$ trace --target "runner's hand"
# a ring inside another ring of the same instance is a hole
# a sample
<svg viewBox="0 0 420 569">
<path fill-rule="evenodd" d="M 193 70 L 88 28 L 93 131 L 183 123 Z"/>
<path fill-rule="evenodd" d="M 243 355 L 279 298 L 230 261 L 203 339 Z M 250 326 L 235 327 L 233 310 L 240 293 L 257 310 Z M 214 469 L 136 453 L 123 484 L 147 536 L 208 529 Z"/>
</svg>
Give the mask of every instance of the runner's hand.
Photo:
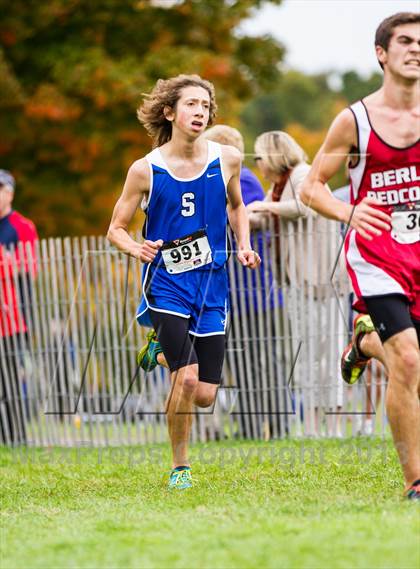
<svg viewBox="0 0 420 569">
<path fill-rule="evenodd" d="M 145 240 L 142 244 L 138 244 L 138 247 L 134 253 L 133 251 L 133 256 L 137 258 L 141 261 L 147 263 L 152 262 L 156 256 L 159 250 L 163 246 L 163 242 L 161 239 L 156 241 Z"/>
<path fill-rule="evenodd" d="M 378 199 L 366 197 L 357 205 L 353 209 L 349 222 L 351 227 L 355 229 L 361 236 L 368 240 L 372 240 L 374 236 L 381 235 L 382 231 L 391 231 L 391 217 L 373 205 L 379 205 Z"/>
<path fill-rule="evenodd" d="M 238 252 L 237 256 L 240 263 L 244 266 L 249 268 L 254 269 L 260 265 L 261 261 L 260 256 L 255 251 L 251 250 L 243 250 Z"/>
</svg>

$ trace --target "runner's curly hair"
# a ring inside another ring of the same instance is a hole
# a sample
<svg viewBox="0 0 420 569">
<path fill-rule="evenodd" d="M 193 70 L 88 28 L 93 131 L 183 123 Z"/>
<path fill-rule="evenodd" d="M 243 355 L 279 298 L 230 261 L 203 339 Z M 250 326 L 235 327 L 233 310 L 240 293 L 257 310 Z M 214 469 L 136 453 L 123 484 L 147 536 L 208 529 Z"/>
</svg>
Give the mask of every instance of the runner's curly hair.
<svg viewBox="0 0 420 569">
<path fill-rule="evenodd" d="M 215 92 L 213 84 L 197 75 L 190 75 L 183 74 L 164 80 L 160 78 L 150 93 L 144 95 L 144 101 L 137 110 L 137 117 L 152 138 L 154 147 L 162 145 L 171 139 L 172 131 L 172 123 L 166 119 L 164 112 L 164 107 L 169 107 L 175 110 L 176 104 L 180 97 L 182 89 L 189 86 L 196 86 L 201 87 L 209 93 L 210 100 L 209 119 L 208 125 L 211 125 L 216 115 L 217 109 L 215 97 Z"/>
</svg>

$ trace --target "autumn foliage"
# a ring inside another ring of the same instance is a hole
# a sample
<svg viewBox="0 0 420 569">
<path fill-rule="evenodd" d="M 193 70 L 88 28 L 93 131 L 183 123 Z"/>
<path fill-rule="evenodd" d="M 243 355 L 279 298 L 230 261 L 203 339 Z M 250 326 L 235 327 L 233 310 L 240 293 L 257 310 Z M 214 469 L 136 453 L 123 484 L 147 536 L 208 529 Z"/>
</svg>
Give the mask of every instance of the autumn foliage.
<svg viewBox="0 0 420 569">
<path fill-rule="evenodd" d="M 239 127 L 245 135 L 247 152 L 252 152 L 254 138 L 265 130 L 281 129 L 291 131 L 312 158 L 331 119 L 339 109 L 375 88 L 381 75 L 374 75 L 365 81 L 352 71 L 341 75 L 342 87 L 336 92 L 330 88 L 327 74 L 309 76 L 294 70 L 280 71 L 285 49 L 270 36 L 248 37 L 240 32 L 240 24 L 265 2 L 280 4 L 281 0 L 53 0 L 44 3 L 34 0 L 0 0 L 0 71 L 2 82 L 0 93 L 0 167 L 10 169 L 17 179 L 15 207 L 36 222 L 41 236 L 102 234 L 106 231 L 113 206 L 120 192 L 128 166 L 150 149 L 152 143 L 135 117 L 143 93 L 149 91 L 157 79 L 183 73 L 198 73 L 215 84 L 219 109 L 218 121 Z"/>
</svg>

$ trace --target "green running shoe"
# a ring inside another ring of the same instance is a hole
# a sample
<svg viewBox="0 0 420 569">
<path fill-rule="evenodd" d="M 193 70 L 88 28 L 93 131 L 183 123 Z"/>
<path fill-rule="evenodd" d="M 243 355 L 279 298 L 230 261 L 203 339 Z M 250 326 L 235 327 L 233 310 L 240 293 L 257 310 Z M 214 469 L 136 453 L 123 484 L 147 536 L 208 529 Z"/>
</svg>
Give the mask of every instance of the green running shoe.
<svg viewBox="0 0 420 569">
<path fill-rule="evenodd" d="M 354 328 L 352 340 L 345 349 L 341 358 L 341 368 L 342 376 L 345 382 L 352 385 L 359 380 L 371 358 L 364 356 L 360 351 L 359 344 L 364 334 L 373 332 L 375 328 L 369 315 L 365 314 L 362 314 L 357 316 L 352 327 Z"/>
<path fill-rule="evenodd" d="M 157 355 L 163 351 L 157 338 L 156 332 L 152 329 L 146 336 L 147 342 L 140 350 L 137 355 L 136 359 L 137 363 L 141 368 L 147 372 L 152 371 L 158 364 L 157 359 Z"/>
<path fill-rule="evenodd" d="M 192 482 L 191 467 L 181 466 L 172 470 L 170 476 L 168 487 L 170 489 L 174 489 L 181 490 L 192 487 Z"/>
</svg>

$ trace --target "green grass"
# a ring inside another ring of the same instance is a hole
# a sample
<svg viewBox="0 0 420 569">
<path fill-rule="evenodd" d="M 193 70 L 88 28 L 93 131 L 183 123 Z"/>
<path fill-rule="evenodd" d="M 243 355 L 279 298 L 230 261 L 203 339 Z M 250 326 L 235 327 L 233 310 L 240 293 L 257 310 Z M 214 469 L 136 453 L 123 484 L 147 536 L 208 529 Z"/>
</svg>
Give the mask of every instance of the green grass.
<svg viewBox="0 0 420 569">
<path fill-rule="evenodd" d="M 225 442 L 193 446 L 195 487 L 182 493 L 166 490 L 168 450 L 166 446 L 125 449 L 36 449 L 27 455 L 1 448 L 2 475 L 1 568 L 144 568 L 214 567 L 219 568 L 418 568 L 420 564 L 420 511 L 417 504 L 407 503 L 401 498 L 402 482 L 398 461 L 389 441 L 359 439 L 342 441 Z"/>
</svg>

